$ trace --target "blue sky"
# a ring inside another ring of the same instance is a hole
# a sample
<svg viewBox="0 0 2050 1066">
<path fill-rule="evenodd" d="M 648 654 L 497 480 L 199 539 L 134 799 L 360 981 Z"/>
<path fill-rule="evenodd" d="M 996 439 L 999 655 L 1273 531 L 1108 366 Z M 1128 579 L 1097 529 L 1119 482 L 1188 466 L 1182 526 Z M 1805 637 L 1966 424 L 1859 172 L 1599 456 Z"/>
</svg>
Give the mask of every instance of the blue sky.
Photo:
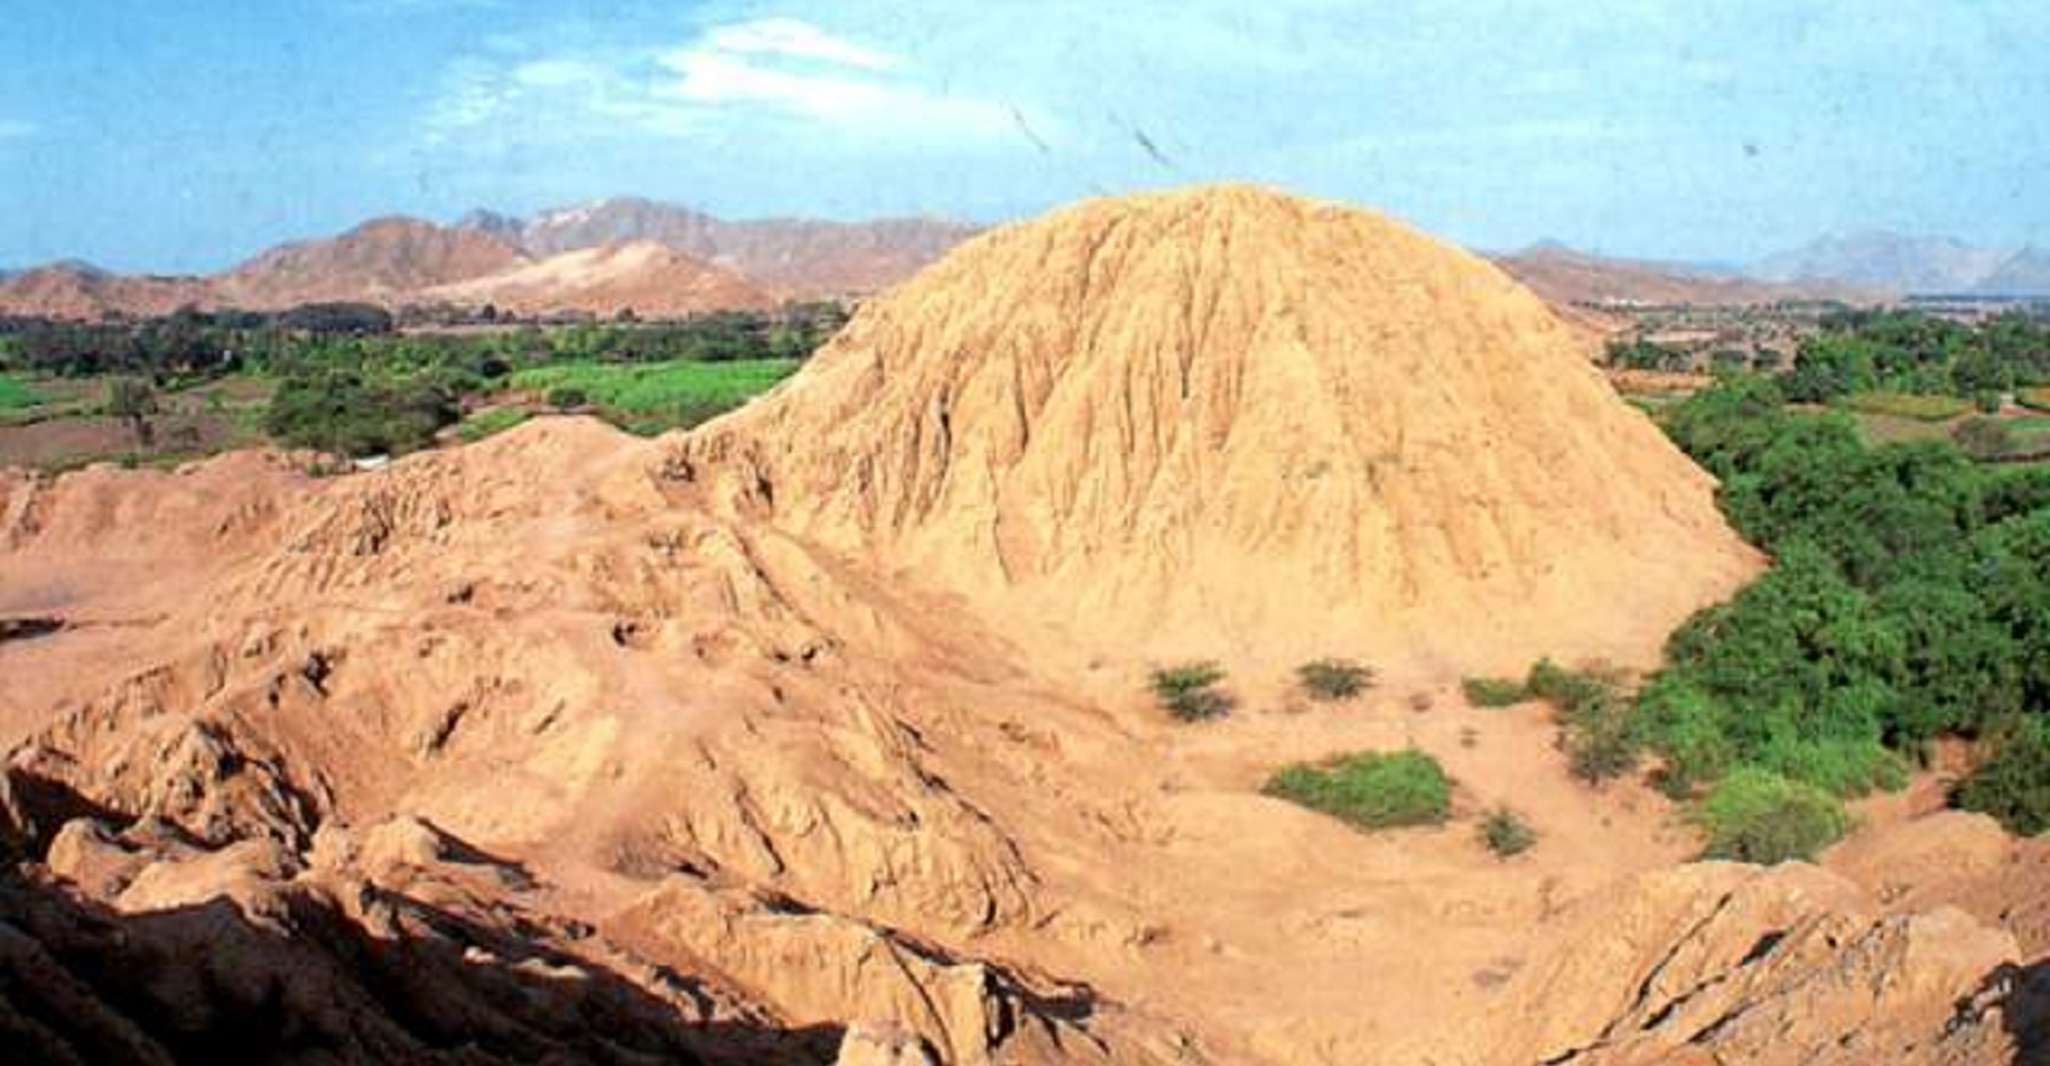
<svg viewBox="0 0 2050 1066">
<path fill-rule="evenodd" d="M 380 213 L 448 219 L 475 205 L 520 212 L 622 193 L 672 199 L 729 216 L 935 214 L 994 221 L 1096 193 L 1220 179 L 1250 179 L 1375 206 L 1469 245 L 1507 248 L 1549 237 L 1615 254 L 1745 260 L 1827 231 L 1876 227 L 1951 233 L 1982 243 L 2050 242 L 2050 8 L 2040 0 L 1577 2 L 1321 2 L 1317 0 L 1022 0 L 648 3 L 641 0 L 529 3 L 510 0 L 0 0 L 0 267 L 75 255 L 119 269 L 215 270 L 281 239 L 333 232 Z"/>
</svg>

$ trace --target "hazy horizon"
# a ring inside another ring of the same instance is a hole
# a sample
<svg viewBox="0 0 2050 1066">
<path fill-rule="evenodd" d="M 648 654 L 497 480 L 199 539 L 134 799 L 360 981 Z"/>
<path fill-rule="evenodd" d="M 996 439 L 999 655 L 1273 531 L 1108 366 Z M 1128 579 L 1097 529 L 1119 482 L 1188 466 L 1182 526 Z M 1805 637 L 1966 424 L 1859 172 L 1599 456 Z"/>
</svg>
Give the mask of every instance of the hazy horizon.
<svg viewBox="0 0 2050 1066">
<path fill-rule="evenodd" d="M 627 194 L 678 203 L 725 217 L 934 215 L 987 224 L 1092 195 L 1219 180 L 1251 180 L 1377 208 L 1474 248 L 1514 249 L 1547 239 L 1603 254 L 1694 261 L 1746 262 L 1824 234 L 1885 229 L 2009 247 L 2050 239 L 2050 202 L 2029 193 L 2050 152 L 2033 127 L 2050 108 L 2049 21 L 2028 3 L 1898 3 L 1882 18 L 1834 5 L 1738 3 L 1713 13 L 1661 2 L 1596 13 L 1579 5 L 1387 4 L 1366 12 L 1301 0 L 1252 9 L 1212 4 L 981 4 L 969 16 L 932 3 L 519 4 L 506 0 L 323 0 L 253 10 L 208 0 L 176 8 L 125 1 L 14 11 L 0 49 L 0 180 L 14 209 L 0 215 L 0 268 L 79 258 L 117 271 L 212 272 L 281 241 L 332 234 L 375 216 L 406 214 L 446 222 L 475 207 L 515 214 Z"/>
</svg>

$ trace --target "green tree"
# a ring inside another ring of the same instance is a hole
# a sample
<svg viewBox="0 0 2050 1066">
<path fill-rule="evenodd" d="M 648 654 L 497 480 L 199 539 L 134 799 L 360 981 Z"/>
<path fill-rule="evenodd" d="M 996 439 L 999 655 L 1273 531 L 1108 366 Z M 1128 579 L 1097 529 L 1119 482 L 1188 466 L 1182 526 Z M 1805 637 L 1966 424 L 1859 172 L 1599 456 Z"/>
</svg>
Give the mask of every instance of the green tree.
<svg viewBox="0 0 2050 1066">
<path fill-rule="evenodd" d="M 157 393 L 148 381 L 137 378 L 118 378 L 109 383 L 107 406 L 109 414 L 128 423 L 139 447 L 147 449 L 153 445 L 154 427 L 150 420 L 160 409 Z"/>
</svg>

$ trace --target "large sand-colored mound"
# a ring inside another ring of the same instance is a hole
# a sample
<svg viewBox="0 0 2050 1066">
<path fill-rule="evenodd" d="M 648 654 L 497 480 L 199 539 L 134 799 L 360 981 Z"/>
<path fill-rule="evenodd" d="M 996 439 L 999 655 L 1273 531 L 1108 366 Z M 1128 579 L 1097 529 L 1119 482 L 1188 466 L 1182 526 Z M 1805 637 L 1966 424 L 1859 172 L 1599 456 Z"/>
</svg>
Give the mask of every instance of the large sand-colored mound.
<svg viewBox="0 0 2050 1066">
<path fill-rule="evenodd" d="M 775 394 L 689 442 L 692 462 L 739 473 L 730 484 L 781 527 L 1002 615 L 1058 627 L 1077 642 L 1163 651 L 1315 653 L 1337 641 L 1384 656 L 1434 654 L 1463 667 L 1518 666 L 1545 652 L 1644 660 L 1675 622 L 1754 573 L 1758 561 L 1715 511 L 1712 481 L 1614 395 L 1546 305 L 1483 260 L 1362 210 L 1231 186 L 1091 202 L 978 237 L 862 313 L 807 369 Z"/>
<path fill-rule="evenodd" d="M 1842 871 L 1685 863 L 1697 844 L 1665 798 L 1633 781 L 1594 791 L 1570 778 L 1543 708 L 1472 709 L 1459 698 L 1458 665 L 1610 653 L 1643 659 L 1664 627 L 1756 567 L 1708 506 L 1709 484 L 1560 347 L 1543 308 L 1488 267 L 1367 214 L 1227 188 L 1093 204 L 981 239 L 860 316 L 826 354 L 765 402 L 690 435 L 642 442 L 580 417 L 541 417 L 487 441 L 344 478 L 310 479 L 281 456 L 232 455 L 172 472 L 96 468 L 51 479 L 0 471 L 0 847 L 23 857 L 0 873 L 0 1035 L 53 1061 L 495 1062 L 1024 1064 L 1997 1063 L 2028 1047 L 2015 964 L 2045 951 L 2040 853 L 1958 836 L 1951 863 L 1916 821 L 1844 852 Z M 1275 766 L 1347 751 L 1412 746 L 1437 755 L 1458 784 L 1445 826 L 1368 834 L 1259 793 Z M 1232 669 L 1240 709 L 1202 726 L 1169 721 L 1143 691 L 1151 650 L 1202 648 Z M 1306 649 L 1371 658 L 1379 685 L 1352 703 L 1305 706 L 1274 659 Z M 1507 800 L 1539 828 L 1538 846 L 1505 863 L 1475 841 L 1479 812 Z"/>
</svg>

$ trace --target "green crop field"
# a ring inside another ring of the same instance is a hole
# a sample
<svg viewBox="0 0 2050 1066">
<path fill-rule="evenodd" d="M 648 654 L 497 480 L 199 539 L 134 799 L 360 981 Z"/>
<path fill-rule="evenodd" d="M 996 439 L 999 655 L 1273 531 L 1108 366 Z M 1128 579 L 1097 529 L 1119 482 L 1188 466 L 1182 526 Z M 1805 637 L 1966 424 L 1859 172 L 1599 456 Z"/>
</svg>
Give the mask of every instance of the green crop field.
<svg viewBox="0 0 2050 1066">
<path fill-rule="evenodd" d="M 1862 413 L 1915 419 L 1936 422 L 1945 421 L 1969 413 L 1972 405 L 1963 398 L 1944 395 L 1883 392 L 1869 392 L 1850 395 L 1843 400 L 1845 406 Z"/>
<path fill-rule="evenodd" d="M 574 391 L 624 429 L 647 435 L 674 428 L 687 428 L 740 405 L 792 374 L 801 362 L 790 358 L 714 362 L 678 361 L 641 364 L 574 363 L 549 365 L 518 371 L 509 382 L 512 389 L 552 394 Z"/>
<path fill-rule="evenodd" d="M 44 402 L 43 397 L 17 377 L 0 373 L 0 411 L 24 408 L 34 406 Z"/>
</svg>

